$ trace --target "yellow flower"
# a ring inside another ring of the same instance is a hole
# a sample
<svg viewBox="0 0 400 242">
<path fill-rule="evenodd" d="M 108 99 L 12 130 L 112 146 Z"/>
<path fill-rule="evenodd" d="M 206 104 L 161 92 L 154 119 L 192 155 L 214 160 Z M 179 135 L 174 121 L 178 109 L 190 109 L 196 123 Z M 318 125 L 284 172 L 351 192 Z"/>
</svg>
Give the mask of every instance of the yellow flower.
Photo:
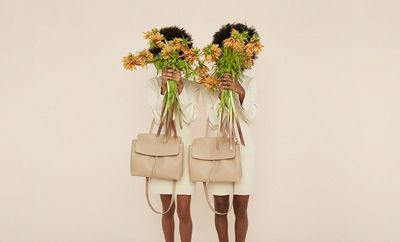
<svg viewBox="0 0 400 242">
<path fill-rule="evenodd" d="M 123 57 L 123 59 L 122 60 L 124 68 L 128 70 L 136 70 L 135 66 L 136 64 L 136 57 L 130 53 L 128 54 L 130 55 Z"/>
</svg>

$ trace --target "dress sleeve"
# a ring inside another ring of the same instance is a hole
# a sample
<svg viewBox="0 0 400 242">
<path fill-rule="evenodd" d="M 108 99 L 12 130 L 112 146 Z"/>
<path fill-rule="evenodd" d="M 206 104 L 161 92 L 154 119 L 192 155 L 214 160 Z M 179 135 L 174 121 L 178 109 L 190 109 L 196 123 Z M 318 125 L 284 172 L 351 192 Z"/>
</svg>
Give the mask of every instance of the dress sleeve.
<svg viewBox="0 0 400 242">
<path fill-rule="evenodd" d="M 208 122 L 208 124 L 211 130 L 216 130 L 218 126 L 218 109 L 220 104 L 220 100 L 217 95 L 218 95 L 217 92 L 214 92 L 210 90 L 208 90 L 203 87 L 201 89 L 202 94 L 202 98 L 205 108 L 206 115 Z"/>
<path fill-rule="evenodd" d="M 192 122 L 197 118 L 198 114 L 198 101 L 200 93 L 200 87 L 198 84 L 192 83 L 189 81 L 185 81 L 184 79 L 184 86 L 180 94 L 179 95 L 179 101 L 180 107 L 182 111 L 182 119 L 186 124 L 190 124 Z"/>
<path fill-rule="evenodd" d="M 162 108 L 163 101 L 164 97 L 160 92 L 161 87 L 160 86 L 157 78 L 153 78 L 148 80 L 147 84 L 148 98 L 148 104 L 150 105 L 153 115 L 156 124 L 160 124 L 160 119 Z"/>
<path fill-rule="evenodd" d="M 246 123 L 250 123 L 255 119 L 257 108 L 257 102 L 256 100 L 257 96 L 256 83 L 253 79 L 249 79 L 248 84 L 245 88 L 245 97 L 241 105 L 240 106 L 243 119 Z"/>
</svg>

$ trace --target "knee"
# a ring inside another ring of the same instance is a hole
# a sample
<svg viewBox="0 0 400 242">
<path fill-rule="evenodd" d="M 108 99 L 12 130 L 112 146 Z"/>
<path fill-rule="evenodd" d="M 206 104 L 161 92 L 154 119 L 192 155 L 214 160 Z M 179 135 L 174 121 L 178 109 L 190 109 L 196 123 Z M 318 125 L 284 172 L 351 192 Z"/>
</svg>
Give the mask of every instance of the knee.
<svg viewBox="0 0 400 242">
<path fill-rule="evenodd" d="M 243 219 L 247 219 L 247 206 L 244 204 L 240 204 L 240 203 L 238 204 L 234 204 L 234 211 L 236 218 Z"/>
<path fill-rule="evenodd" d="M 162 215 L 162 218 L 165 219 L 173 219 L 175 210 L 175 205 L 172 205 L 171 209 L 166 213 Z"/>
<path fill-rule="evenodd" d="M 214 198 L 215 209 L 217 212 L 224 213 L 228 212 L 229 206 L 229 199 L 224 197 L 214 197 Z"/>
<path fill-rule="evenodd" d="M 190 222 L 191 220 L 190 207 L 186 206 L 182 206 L 184 207 L 178 207 L 177 212 L 178 217 L 181 222 L 186 223 Z"/>
</svg>

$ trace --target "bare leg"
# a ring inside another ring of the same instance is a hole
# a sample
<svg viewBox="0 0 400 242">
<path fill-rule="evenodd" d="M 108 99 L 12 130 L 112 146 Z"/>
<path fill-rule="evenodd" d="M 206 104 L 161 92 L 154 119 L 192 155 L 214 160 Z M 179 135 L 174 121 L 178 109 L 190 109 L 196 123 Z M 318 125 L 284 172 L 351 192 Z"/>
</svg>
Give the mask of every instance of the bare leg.
<svg viewBox="0 0 400 242">
<path fill-rule="evenodd" d="M 228 242 L 228 222 L 227 215 L 219 215 L 215 214 L 215 225 L 217 232 L 219 240 L 219 242 Z M 219 196 L 214 195 L 214 202 L 216 211 L 224 213 L 228 211 L 229 207 L 229 195 Z"/>
<path fill-rule="evenodd" d="M 181 240 L 181 242 L 190 242 L 192 237 L 192 232 L 193 226 L 192 222 L 190 209 L 191 199 L 191 195 L 178 195 L 177 198 L 177 212 L 180 223 L 179 224 L 179 229 Z"/>
<path fill-rule="evenodd" d="M 174 242 L 174 231 L 175 225 L 174 221 L 175 203 L 174 203 L 171 208 L 169 212 L 163 215 L 162 216 L 162 225 L 165 241 L 166 242 Z M 167 210 L 169 205 L 172 198 L 172 195 L 167 195 L 161 194 L 160 196 L 162 204 L 163 210 L 163 211 Z"/>
<path fill-rule="evenodd" d="M 248 221 L 247 210 L 249 198 L 249 195 L 235 195 L 234 197 L 233 204 L 235 215 L 235 241 L 238 242 L 245 242 L 248 226 Z"/>
</svg>

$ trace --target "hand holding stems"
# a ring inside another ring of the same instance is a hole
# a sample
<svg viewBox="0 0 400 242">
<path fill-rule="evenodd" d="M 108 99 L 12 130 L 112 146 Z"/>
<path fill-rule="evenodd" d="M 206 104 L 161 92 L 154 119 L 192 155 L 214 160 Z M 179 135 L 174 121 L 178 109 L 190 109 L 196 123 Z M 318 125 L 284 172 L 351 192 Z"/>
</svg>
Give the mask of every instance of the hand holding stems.
<svg viewBox="0 0 400 242">
<path fill-rule="evenodd" d="M 163 127 L 165 127 L 165 140 L 173 133 L 176 138 L 177 134 L 175 124 L 175 114 L 178 119 L 180 128 L 182 129 L 182 112 L 179 105 L 178 95 L 182 92 L 183 88 L 183 83 L 180 70 L 176 69 L 168 68 L 162 71 L 162 76 L 161 89 L 160 93 L 165 96 L 164 97 L 163 105 L 161 115 L 161 119 L 157 134 L 159 136 Z"/>
<path fill-rule="evenodd" d="M 164 96 L 167 89 L 167 82 L 170 81 L 174 81 L 178 84 L 177 85 L 179 95 L 182 91 L 183 89 L 183 82 L 181 78 L 181 73 L 180 71 L 176 69 L 169 68 L 167 69 L 162 71 L 162 75 L 161 92 L 162 96 L 163 94 Z"/>
<path fill-rule="evenodd" d="M 243 87 L 238 80 L 233 79 L 230 74 L 225 73 L 221 77 L 218 82 L 219 92 L 220 90 L 219 97 L 221 101 L 219 111 L 218 110 L 219 118 L 219 124 L 217 137 L 220 137 L 220 133 L 226 133 L 230 141 L 230 147 L 232 150 L 234 140 L 236 140 L 235 129 L 235 122 L 237 129 L 241 144 L 245 145 L 243 136 L 240 125 L 240 122 L 237 116 L 235 105 L 233 92 L 236 92 L 239 96 L 240 103 L 242 104 L 245 97 L 245 91 Z M 217 148 L 219 147 L 219 143 L 217 140 Z"/>
<path fill-rule="evenodd" d="M 237 93 L 239 97 L 240 102 L 242 105 L 245 95 L 245 91 L 243 87 L 238 80 L 234 80 L 231 76 L 231 75 L 226 73 L 219 79 L 218 86 L 220 90 L 225 89 L 231 90 Z M 219 95 L 220 97 L 222 96 L 220 95 Z"/>
</svg>

